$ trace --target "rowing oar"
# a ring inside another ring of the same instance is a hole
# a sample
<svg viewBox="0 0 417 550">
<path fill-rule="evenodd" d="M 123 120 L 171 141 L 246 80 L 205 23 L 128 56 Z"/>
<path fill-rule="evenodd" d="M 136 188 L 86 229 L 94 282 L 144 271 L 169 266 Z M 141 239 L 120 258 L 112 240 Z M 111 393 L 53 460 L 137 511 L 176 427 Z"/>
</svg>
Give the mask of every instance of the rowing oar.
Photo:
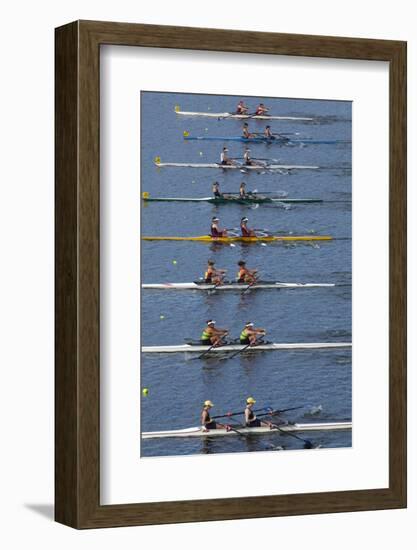
<svg viewBox="0 0 417 550">
<path fill-rule="evenodd" d="M 242 291 L 241 295 L 245 294 L 258 280 L 259 279 L 255 279 Z"/>
<path fill-rule="evenodd" d="M 223 415 L 218 415 L 210 417 L 213 419 L 226 418 L 239 415 L 244 414 L 244 411 L 239 411 L 237 412 L 229 412 Z M 262 408 L 256 409 L 254 409 L 253 412 L 259 412 L 267 410 L 272 408 L 269 406 L 267 406 Z M 271 413 L 265 413 L 265 415 L 269 414 Z M 263 416 L 264 415 L 259 415 L 259 416 Z M 279 411 L 282 412 L 284 411 Z"/>
<path fill-rule="evenodd" d="M 281 429 L 278 425 L 274 424 L 271 423 L 271 427 L 272 429 L 276 429 L 282 433 L 288 435 L 289 435 L 303 442 L 305 446 L 304 448 L 309 449 L 313 449 L 314 447 L 313 443 L 310 441 L 300 437 L 292 432 Z"/>
<path fill-rule="evenodd" d="M 226 359 L 230 359 L 236 356 L 244 351 L 251 346 L 251 343 L 248 344 L 244 346 L 244 347 L 233 354 L 225 358 Z"/>
<path fill-rule="evenodd" d="M 224 118 L 229 118 L 231 116 L 241 115 L 247 117 L 249 119 L 255 116 L 257 116 L 255 111 L 255 113 L 231 113 L 226 117 L 221 117 Z"/>
<path fill-rule="evenodd" d="M 302 406 L 293 407 L 279 410 L 270 410 L 269 412 L 263 413 L 258 415 L 258 417 L 271 416 L 275 416 L 280 414 L 286 412 L 294 410 L 298 410 L 305 407 L 304 405 Z M 268 409 L 268 407 L 263 408 L 266 409 Z M 259 409 L 260 411 L 263 409 Z M 254 412 L 256 412 L 255 409 Z"/>
<path fill-rule="evenodd" d="M 291 135 L 297 135 L 295 134 L 273 133 L 272 132 L 272 137 L 266 136 L 261 132 L 251 132 L 251 135 L 256 136 L 262 136 L 266 140 L 270 139 L 268 140 L 274 141 L 276 136 L 280 139 L 287 141 L 290 141 L 290 139 L 284 136 Z"/>
<path fill-rule="evenodd" d="M 271 158 L 263 158 L 253 157 L 250 159 L 254 160 L 269 161 L 279 162 L 280 161 L 279 159 Z"/>
<path fill-rule="evenodd" d="M 230 356 L 229 356 L 224 359 L 230 359 L 243 352 L 247 349 L 253 345 L 250 343 L 246 345 L 241 349 L 236 352 Z M 254 347 L 259 344 L 262 344 L 262 340 L 260 340 Z"/>
<path fill-rule="evenodd" d="M 236 433 L 242 437 L 244 437 L 246 438 L 248 434 L 244 434 L 232 426 L 234 425 L 228 424 L 226 426 L 225 424 L 226 428 L 227 429 Z"/>
<path fill-rule="evenodd" d="M 237 115 L 239 115 L 242 113 L 229 113 L 228 115 L 224 116 L 222 116 L 218 117 L 218 120 L 224 120 Z M 250 116 L 248 115 L 244 114 L 246 115 L 244 116 Z"/>
<path fill-rule="evenodd" d="M 214 347 L 218 347 L 218 344 L 213 344 L 202 354 L 195 359 L 200 359 L 202 358 L 211 351 Z M 224 337 L 227 335 L 224 335 L 220 340 L 220 344 L 221 342 L 225 343 L 224 341 Z"/>
</svg>

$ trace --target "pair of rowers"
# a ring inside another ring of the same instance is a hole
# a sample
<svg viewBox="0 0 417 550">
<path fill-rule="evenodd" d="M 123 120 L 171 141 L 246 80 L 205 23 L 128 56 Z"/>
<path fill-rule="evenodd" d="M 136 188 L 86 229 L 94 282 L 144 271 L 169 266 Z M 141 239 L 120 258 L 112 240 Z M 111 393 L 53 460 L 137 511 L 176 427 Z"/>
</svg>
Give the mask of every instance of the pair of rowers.
<svg viewBox="0 0 417 550">
<path fill-rule="evenodd" d="M 211 221 L 210 234 L 211 238 L 228 237 L 228 229 L 223 229 L 218 226 L 220 221 L 218 217 L 214 216 Z M 256 237 L 255 230 L 251 229 L 247 227 L 248 220 L 247 216 L 240 219 L 240 229 L 242 237 Z"/>
<path fill-rule="evenodd" d="M 206 322 L 206 326 L 203 331 L 200 338 L 201 344 L 214 347 L 219 347 L 225 344 L 224 339 L 230 332 L 226 329 L 216 328 L 216 321 L 210 319 Z M 239 338 L 240 345 L 249 346 L 255 346 L 259 344 L 262 339 L 266 334 L 266 330 L 262 328 L 256 328 L 252 322 L 246 322 L 241 332 Z"/>
<path fill-rule="evenodd" d="M 276 137 L 273 133 L 270 126 L 268 125 L 266 126 L 262 136 L 260 133 L 252 133 L 249 131 L 249 127 L 248 123 L 244 123 L 242 130 L 242 137 L 246 139 L 253 138 L 261 136 L 270 140 L 274 140 L 277 138 Z M 280 140 L 281 139 L 288 139 L 278 134 Z"/>
<path fill-rule="evenodd" d="M 243 115 L 248 115 L 249 113 L 249 106 L 245 105 L 244 101 L 240 100 L 236 108 L 236 113 L 234 114 Z M 260 116 L 265 115 L 268 113 L 269 109 L 262 103 L 260 103 L 257 107 L 254 114 Z"/>
<path fill-rule="evenodd" d="M 222 151 L 220 155 L 220 165 L 225 166 L 232 166 L 237 164 L 236 159 L 228 157 L 228 151 L 229 151 L 227 147 L 223 147 Z M 246 166 L 258 166 L 262 167 L 265 164 L 257 162 L 251 158 L 251 153 L 250 155 L 251 150 L 246 146 L 243 155 L 243 164 Z"/>
<path fill-rule="evenodd" d="M 221 269 L 216 269 L 214 260 L 208 260 L 207 268 L 204 274 L 204 282 L 208 284 L 222 285 L 224 277 L 227 270 Z M 258 274 L 258 270 L 251 270 L 246 267 L 246 261 L 240 260 L 237 265 L 238 265 L 238 272 L 236 278 L 237 283 L 241 283 L 252 284 L 257 281 Z"/>
<path fill-rule="evenodd" d="M 258 419 L 253 411 L 253 407 L 256 401 L 253 397 L 248 397 L 246 400 L 246 404 L 244 412 L 244 426 L 248 428 L 263 427 L 273 428 L 273 425 L 269 422 Z M 216 420 L 210 417 L 210 411 L 214 404 L 209 400 L 205 400 L 201 414 L 201 429 L 205 432 L 215 429 L 225 429 L 230 432 L 230 426 L 218 423 Z"/>
<path fill-rule="evenodd" d="M 256 195 L 256 193 L 247 191 L 245 182 L 241 182 L 239 189 L 239 193 L 238 194 L 241 199 L 249 198 L 254 195 Z M 212 190 L 214 198 L 224 198 L 224 196 L 220 190 L 220 184 L 216 181 L 215 181 L 212 186 Z M 226 198 L 230 194 L 226 194 Z"/>
</svg>

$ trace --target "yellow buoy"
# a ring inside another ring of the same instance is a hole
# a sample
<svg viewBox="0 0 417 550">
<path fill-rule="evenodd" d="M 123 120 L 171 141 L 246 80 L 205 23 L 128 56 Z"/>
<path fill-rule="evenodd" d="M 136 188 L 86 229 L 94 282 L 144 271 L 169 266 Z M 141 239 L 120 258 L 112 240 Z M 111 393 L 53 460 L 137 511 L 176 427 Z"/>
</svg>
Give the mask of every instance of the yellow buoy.
<svg viewBox="0 0 417 550">
<path fill-rule="evenodd" d="M 143 192 L 142 194 L 142 198 L 144 199 L 148 199 L 150 196 L 149 192 Z"/>
<path fill-rule="evenodd" d="M 142 393 L 144 396 L 148 396 L 149 392 L 148 388 L 143 388 Z"/>
<path fill-rule="evenodd" d="M 165 317 L 164 315 L 160 315 L 160 319 L 162 320 L 166 318 Z"/>
<path fill-rule="evenodd" d="M 179 112 L 180 110 L 180 108 L 177 104 L 175 107 L 175 112 Z"/>
<path fill-rule="evenodd" d="M 178 263 L 176 262 L 178 261 L 174 260 L 171 262 L 175 265 Z"/>
</svg>

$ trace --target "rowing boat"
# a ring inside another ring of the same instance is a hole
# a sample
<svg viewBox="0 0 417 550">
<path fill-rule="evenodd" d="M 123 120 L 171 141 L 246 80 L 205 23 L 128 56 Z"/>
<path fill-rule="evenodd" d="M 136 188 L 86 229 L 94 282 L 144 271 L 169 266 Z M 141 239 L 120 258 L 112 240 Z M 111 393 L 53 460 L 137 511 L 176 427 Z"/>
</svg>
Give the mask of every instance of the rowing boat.
<svg viewBox="0 0 417 550">
<path fill-rule="evenodd" d="M 263 143 L 281 145 L 320 145 L 318 144 L 326 145 L 330 145 L 344 143 L 351 143 L 345 140 L 320 140 L 308 138 L 304 139 L 290 139 L 283 137 L 279 137 L 271 138 L 260 136 L 246 138 L 243 136 L 190 136 L 184 135 L 184 140 L 191 141 L 229 141 L 253 143 Z"/>
<path fill-rule="evenodd" d="M 167 438 L 202 437 L 225 436 L 229 436 L 242 434 L 247 435 L 271 435 L 272 433 L 289 432 L 331 431 L 352 430 L 352 422 L 318 422 L 310 423 L 278 424 L 279 430 L 267 427 L 257 427 L 249 428 L 245 427 L 233 426 L 233 430 L 222 429 L 218 429 L 203 431 L 201 427 L 195 427 L 183 429 L 163 431 L 146 432 L 142 433 L 142 439 Z"/>
<path fill-rule="evenodd" d="M 162 162 L 154 161 L 156 167 L 177 167 L 200 168 L 217 168 L 229 170 L 237 169 L 242 170 L 255 170 L 259 171 L 264 169 L 271 170 L 299 170 L 303 169 L 314 170 L 319 169 L 319 166 L 298 165 L 270 164 L 248 165 L 241 163 L 229 165 L 223 165 L 219 163 L 184 163 Z"/>
<path fill-rule="evenodd" d="M 205 291 L 216 290 L 234 290 L 241 291 L 250 287 L 250 290 L 261 289 L 284 289 L 305 288 L 328 287 L 334 287 L 336 284 L 326 283 L 294 283 L 276 282 L 260 281 L 254 284 L 231 282 L 224 283 L 220 285 L 210 284 L 202 282 L 176 283 L 149 283 L 141 285 L 142 289 L 176 290 L 200 290 Z"/>
<path fill-rule="evenodd" d="M 302 198 L 298 199 L 294 198 L 268 197 L 254 194 L 245 198 L 241 198 L 238 194 L 225 194 L 221 197 L 186 198 L 166 197 L 151 197 L 144 193 L 142 197 L 144 201 L 149 202 L 208 202 L 214 204 L 228 204 L 232 203 L 239 204 L 245 204 L 282 203 L 286 204 L 309 203 L 320 203 L 324 201 L 322 199 L 306 198 Z"/>
<path fill-rule="evenodd" d="M 219 113 L 201 112 L 195 112 L 181 111 L 177 105 L 175 111 L 177 115 L 194 117 L 196 116 L 201 117 L 205 117 L 221 119 L 234 119 L 245 120 L 249 119 L 268 120 L 280 120 L 303 121 L 313 121 L 314 119 L 310 117 L 285 116 L 271 115 L 259 115 L 249 114 L 245 115 L 226 112 Z"/>
<path fill-rule="evenodd" d="M 201 236 L 190 237 L 176 236 L 143 236 L 141 240 L 152 241 L 192 241 L 208 243 L 230 243 L 239 242 L 248 243 L 288 241 L 325 241 L 332 240 L 332 236 L 310 235 L 303 235 L 299 236 L 293 235 L 288 235 L 278 236 L 270 235 L 251 237 L 234 236 L 224 237 L 212 237 L 209 235 L 203 235 Z"/>
<path fill-rule="evenodd" d="M 352 344 L 349 342 L 327 342 L 323 343 L 266 343 L 253 346 L 249 348 L 247 346 L 239 344 L 228 344 L 210 349 L 210 353 L 236 352 L 241 351 L 246 347 L 249 352 L 260 351 L 298 350 L 315 349 L 342 349 L 351 348 Z M 206 345 L 196 344 L 181 344 L 178 345 L 143 346 L 140 350 L 144 353 L 159 353 L 206 352 L 210 348 Z"/>
</svg>

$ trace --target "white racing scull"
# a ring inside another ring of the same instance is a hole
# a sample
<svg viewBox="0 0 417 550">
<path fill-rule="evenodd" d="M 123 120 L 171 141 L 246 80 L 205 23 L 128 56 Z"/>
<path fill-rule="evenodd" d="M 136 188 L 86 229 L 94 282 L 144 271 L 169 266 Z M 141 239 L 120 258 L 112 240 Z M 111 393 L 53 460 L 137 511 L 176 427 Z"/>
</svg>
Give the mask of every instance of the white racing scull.
<svg viewBox="0 0 417 550">
<path fill-rule="evenodd" d="M 189 163 L 185 162 L 181 163 L 171 162 L 162 162 L 155 160 L 154 163 L 156 167 L 177 167 L 200 168 L 213 168 L 229 170 L 250 170 L 254 171 L 269 170 L 315 170 L 319 169 L 319 166 L 283 164 L 260 164 L 246 165 L 242 163 L 228 165 L 219 163 Z"/>
<path fill-rule="evenodd" d="M 146 283 L 141 285 L 142 289 L 176 290 L 201 290 L 205 291 L 216 290 L 234 290 L 241 291 L 249 288 L 250 290 L 261 289 L 283 289 L 304 288 L 333 287 L 336 285 L 332 283 L 292 283 L 278 282 L 260 281 L 254 284 L 247 283 L 225 282 L 219 285 L 212 284 L 201 282 L 177 283 Z"/>
<path fill-rule="evenodd" d="M 142 439 L 165 438 L 203 437 L 208 437 L 229 436 L 242 434 L 245 435 L 270 435 L 277 432 L 298 432 L 321 431 L 331 431 L 348 430 L 352 429 L 352 422 L 330 422 L 298 423 L 277 425 L 279 429 L 264 427 L 258 427 L 248 428 L 233 425 L 231 430 L 223 429 L 216 429 L 205 431 L 200 427 L 194 427 L 183 429 L 163 431 L 145 432 L 142 433 Z"/>
<path fill-rule="evenodd" d="M 212 112 L 195 112 L 181 111 L 178 105 L 175 109 L 176 114 L 181 116 L 198 117 L 205 117 L 221 119 L 233 119 L 246 120 L 250 119 L 267 120 L 280 120 L 299 121 L 304 122 L 312 121 L 315 119 L 311 117 L 288 116 L 276 115 L 266 115 L 244 114 L 238 114 L 226 112 L 220 112 L 216 113 Z"/>
<path fill-rule="evenodd" d="M 237 352 L 245 350 L 245 352 L 290 350 L 325 349 L 345 349 L 353 347 L 351 342 L 325 342 L 323 343 L 261 343 L 257 345 L 249 347 L 247 345 L 235 344 L 227 344 L 216 347 L 211 347 L 206 345 L 202 345 L 198 343 L 194 344 L 143 346 L 141 349 L 142 353 L 159 353 L 202 352 L 216 353 Z"/>
</svg>

